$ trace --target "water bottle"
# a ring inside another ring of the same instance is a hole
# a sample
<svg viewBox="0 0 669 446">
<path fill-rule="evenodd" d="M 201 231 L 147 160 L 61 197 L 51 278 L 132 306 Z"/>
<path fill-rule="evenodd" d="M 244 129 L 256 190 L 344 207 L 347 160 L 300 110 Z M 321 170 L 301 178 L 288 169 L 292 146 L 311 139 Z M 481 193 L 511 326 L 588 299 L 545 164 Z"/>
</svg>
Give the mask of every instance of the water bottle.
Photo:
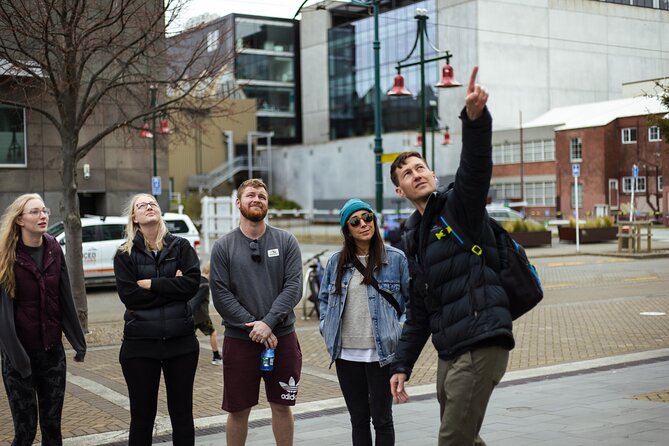
<svg viewBox="0 0 669 446">
<path fill-rule="evenodd" d="M 275 352 L 273 348 L 268 348 L 264 349 L 261 355 L 261 359 L 260 370 L 263 371 L 272 371 L 273 369 L 274 360 L 275 356 Z"/>
</svg>

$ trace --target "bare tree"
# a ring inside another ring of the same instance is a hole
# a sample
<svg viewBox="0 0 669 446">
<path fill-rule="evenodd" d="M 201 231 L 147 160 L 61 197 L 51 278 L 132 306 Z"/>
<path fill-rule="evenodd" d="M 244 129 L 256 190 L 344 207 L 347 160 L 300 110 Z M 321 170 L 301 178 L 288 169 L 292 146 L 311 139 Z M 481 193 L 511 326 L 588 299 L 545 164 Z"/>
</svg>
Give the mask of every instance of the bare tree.
<svg viewBox="0 0 669 446">
<path fill-rule="evenodd" d="M 97 144 L 114 132 L 138 129 L 146 118 L 155 113 L 177 110 L 225 113 L 220 97 L 212 101 L 211 95 L 215 89 L 201 87 L 210 85 L 213 79 L 225 69 L 227 55 L 220 51 L 214 54 L 207 54 L 207 41 L 166 39 L 166 30 L 184 6 L 184 0 L 1 0 L 0 5 L 0 60 L 5 70 L 0 90 L 0 103 L 24 107 L 28 113 L 39 113 L 55 127 L 60 138 L 63 197 L 60 210 L 64 218 L 67 247 L 66 255 L 75 300 L 82 324 L 87 330 L 88 314 L 82 264 L 81 228 L 78 197 L 77 163 Z M 92 132 L 87 126 L 94 114 L 103 105 L 111 110 Z M 159 91 L 159 100 L 154 109 L 148 107 L 148 93 L 150 85 Z"/>
</svg>

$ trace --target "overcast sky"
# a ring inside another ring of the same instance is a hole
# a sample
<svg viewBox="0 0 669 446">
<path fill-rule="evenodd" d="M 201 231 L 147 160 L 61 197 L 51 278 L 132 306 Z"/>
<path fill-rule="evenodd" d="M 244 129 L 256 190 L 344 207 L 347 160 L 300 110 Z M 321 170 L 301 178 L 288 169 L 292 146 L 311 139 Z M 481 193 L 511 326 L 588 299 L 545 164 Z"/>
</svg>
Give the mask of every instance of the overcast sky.
<svg viewBox="0 0 669 446">
<path fill-rule="evenodd" d="M 230 13 L 236 13 L 288 18 L 292 18 L 304 0 L 189 0 L 188 5 L 182 13 L 182 19 L 184 23 L 189 19 L 205 13 L 210 13 L 217 14 L 222 17 Z M 319 2 L 317 0 L 310 0 L 306 3 L 305 7 Z"/>
</svg>

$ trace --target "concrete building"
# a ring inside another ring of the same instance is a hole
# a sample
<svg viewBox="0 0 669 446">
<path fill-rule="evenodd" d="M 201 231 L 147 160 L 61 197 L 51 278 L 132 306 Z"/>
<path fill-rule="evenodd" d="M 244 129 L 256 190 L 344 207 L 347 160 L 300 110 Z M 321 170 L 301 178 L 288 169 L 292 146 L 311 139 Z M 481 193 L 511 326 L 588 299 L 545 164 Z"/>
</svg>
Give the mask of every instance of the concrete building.
<svg viewBox="0 0 669 446">
<path fill-rule="evenodd" d="M 621 85 L 642 79 L 662 78 L 669 73 L 669 4 L 664 0 L 617 2 L 589 0 L 541 0 L 530 2 L 519 0 L 428 0 L 416 2 L 392 0 L 382 3 L 380 16 L 381 54 L 381 86 L 384 91 L 391 87 L 395 63 L 409 54 L 416 32 L 414 14 L 417 6 L 428 10 L 428 33 L 435 47 L 453 53 L 452 63 L 458 80 L 466 84 L 473 65 L 480 65 L 478 81 L 491 91 L 489 106 L 494 118 L 495 131 L 519 127 L 520 115 L 526 123 L 552 109 L 577 104 L 615 100 L 622 97 Z M 374 196 L 374 159 L 371 149 L 373 138 L 369 124 L 371 107 L 372 18 L 366 9 L 342 2 L 328 1 L 302 9 L 300 28 L 302 87 L 303 145 L 284 147 L 274 153 L 276 192 L 309 208 L 358 196 L 369 199 Z M 455 173 L 460 151 L 460 128 L 457 117 L 464 101 L 464 88 L 438 91 L 431 88 L 425 92 L 437 100 L 441 127 L 449 125 L 454 145 L 436 148 L 434 167 L 439 176 Z M 413 149 L 418 108 L 395 103 L 383 95 L 384 153 Z M 384 165 L 384 207 L 392 208 L 395 195 Z M 550 175 L 537 165 L 539 171 L 531 173 L 541 188 L 550 188 Z M 426 68 L 427 83 L 431 85 L 439 78 L 440 63 L 431 63 Z M 415 71 L 402 72 L 411 91 L 416 94 L 420 91 Z M 552 141 L 551 130 L 530 135 L 536 141 Z M 539 207 L 554 207 L 549 200 Z M 540 150 L 554 150 L 542 145 Z"/>
</svg>

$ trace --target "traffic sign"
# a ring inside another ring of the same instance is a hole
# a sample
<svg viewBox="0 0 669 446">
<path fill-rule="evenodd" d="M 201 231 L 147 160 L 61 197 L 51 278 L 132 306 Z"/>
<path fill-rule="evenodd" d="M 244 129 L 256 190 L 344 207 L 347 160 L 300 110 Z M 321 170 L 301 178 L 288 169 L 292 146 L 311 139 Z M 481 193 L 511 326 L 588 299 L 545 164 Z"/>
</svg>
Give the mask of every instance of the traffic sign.
<svg viewBox="0 0 669 446">
<path fill-rule="evenodd" d="M 632 167 L 632 175 L 634 178 L 638 177 L 638 165 L 634 164 Z"/>
<path fill-rule="evenodd" d="M 576 164 L 572 164 L 572 172 L 573 176 L 577 177 L 580 176 L 580 164 L 574 163 Z"/>
<path fill-rule="evenodd" d="M 154 176 L 151 181 L 152 187 L 152 195 L 157 196 L 161 195 L 161 177 L 159 176 Z"/>
</svg>

